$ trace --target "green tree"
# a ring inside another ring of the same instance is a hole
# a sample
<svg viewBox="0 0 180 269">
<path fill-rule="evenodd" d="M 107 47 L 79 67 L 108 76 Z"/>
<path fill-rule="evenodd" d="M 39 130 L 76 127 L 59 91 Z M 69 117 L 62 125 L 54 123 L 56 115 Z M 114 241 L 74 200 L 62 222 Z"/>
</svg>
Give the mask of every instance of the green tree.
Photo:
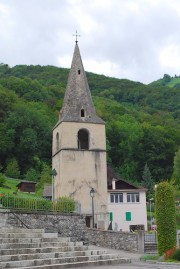
<svg viewBox="0 0 180 269">
<path fill-rule="evenodd" d="M 159 255 L 163 254 L 168 250 L 175 247 L 176 245 L 176 216 L 175 199 L 174 190 L 172 186 L 172 185 L 167 182 L 162 182 L 157 185 L 155 192 L 155 210 L 157 229 L 158 247 L 158 251 Z"/>
<path fill-rule="evenodd" d="M 42 166 L 42 172 L 41 170 L 39 185 L 42 186 L 46 183 L 51 183 L 52 179 L 51 174 L 51 167 L 45 163 L 43 163 Z"/>
<path fill-rule="evenodd" d="M 5 175 L 1 173 L 0 174 L 0 187 L 4 186 L 5 182 L 6 184 L 6 179 L 7 179 Z"/>
<path fill-rule="evenodd" d="M 147 188 L 147 193 L 146 197 L 148 201 L 151 197 L 152 198 L 154 190 L 154 181 L 152 177 L 148 166 L 147 163 L 146 163 L 144 167 L 142 178 L 143 179 L 142 181 L 142 185 Z"/>
<path fill-rule="evenodd" d="M 30 168 L 26 173 L 25 175 L 25 179 L 29 181 L 33 181 L 38 182 L 40 175 L 34 168 Z"/>
<path fill-rule="evenodd" d="M 8 162 L 5 172 L 5 175 L 9 177 L 15 178 L 19 178 L 20 176 L 20 172 L 18 163 L 16 159 L 14 158 L 12 159 Z"/>
</svg>

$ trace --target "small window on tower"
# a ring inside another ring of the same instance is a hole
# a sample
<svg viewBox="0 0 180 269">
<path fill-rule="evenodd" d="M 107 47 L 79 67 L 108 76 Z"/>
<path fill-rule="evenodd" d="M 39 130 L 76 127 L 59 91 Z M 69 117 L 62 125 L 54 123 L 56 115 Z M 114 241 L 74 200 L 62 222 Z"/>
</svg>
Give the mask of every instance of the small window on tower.
<svg viewBox="0 0 180 269">
<path fill-rule="evenodd" d="M 85 117 L 85 113 L 84 109 L 81 109 L 81 117 Z"/>
<path fill-rule="evenodd" d="M 57 133 L 56 136 L 56 150 L 59 150 L 59 133 Z"/>
<path fill-rule="evenodd" d="M 78 73 L 80 76 L 80 69 L 78 69 Z"/>
</svg>

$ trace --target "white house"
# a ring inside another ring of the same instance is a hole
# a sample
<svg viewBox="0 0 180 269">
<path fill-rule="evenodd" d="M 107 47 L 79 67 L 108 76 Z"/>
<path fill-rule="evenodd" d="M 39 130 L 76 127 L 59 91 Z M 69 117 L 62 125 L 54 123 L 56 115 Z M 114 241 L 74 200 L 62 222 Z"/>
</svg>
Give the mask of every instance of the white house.
<svg viewBox="0 0 180 269">
<path fill-rule="evenodd" d="M 113 179 L 108 188 L 108 209 L 110 216 L 110 226 L 112 230 L 119 231 L 132 231 L 136 230 L 141 229 L 147 230 L 147 222 L 146 199 L 146 189 L 142 187 L 137 187 L 132 184 L 121 179 L 117 180 Z"/>
</svg>

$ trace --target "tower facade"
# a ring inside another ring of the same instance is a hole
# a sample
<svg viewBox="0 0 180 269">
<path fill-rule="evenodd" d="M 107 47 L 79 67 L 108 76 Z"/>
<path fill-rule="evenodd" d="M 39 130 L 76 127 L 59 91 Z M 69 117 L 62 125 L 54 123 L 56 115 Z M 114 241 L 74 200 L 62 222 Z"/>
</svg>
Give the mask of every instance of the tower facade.
<svg viewBox="0 0 180 269">
<path fill-rule="evenodd" d="M 53 130 L 52 163 L 52 167 L 56 170 L 57 174 L 54 178 L 54 199 L 63 196 L 67 196 L 72 198 L 80 204 L 81 213 L 86 215 L 88 217 L 92 216 L 92 199 L 90 195 L 90 191 L 93 187 L 95 191 L 94 202 L 95 223 L 98 225 L 96 226 L 105 228 L 107 209 L 107 175 L 106 152 L 106 143 L 105 124 L 103 120 L 97 116 L 92 100 L 79 49 L 77 42 L 76 43 L 65 94 L 62 110 L 61 109 L 59 120 Z"/>
</svg>

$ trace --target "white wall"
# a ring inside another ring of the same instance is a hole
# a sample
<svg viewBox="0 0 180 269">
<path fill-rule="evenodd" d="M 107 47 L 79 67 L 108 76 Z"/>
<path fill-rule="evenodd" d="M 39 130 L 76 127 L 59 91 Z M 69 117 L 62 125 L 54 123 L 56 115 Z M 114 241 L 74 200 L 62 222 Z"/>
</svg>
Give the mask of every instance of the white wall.
<svg viewBox="0 0 180 269">
<path fill-rule="evenodd" d="M 119 192 L 117 192 L 117 188 L 115 193 L 122 193 L 123 193 L 123 203 L 110 203 L 110 192 L 108 194 L 108 211 L 113 213 L 113 217 L 112 226 L 113 230 L 115 230 L 120 231 L 118 230 L 126 231 L 130 231 L 129 226 L 132 225 L 143 225 L 145 226 L 145 230 L 147 230 L 147 221 L 146 200 L 146 193 L 145 191 L 137 190 L 131 190 L 125 191 L 119 190 Z M 140 202 L 134 203 L 127 203 L 127 193 L 131 192 L 135 193 L 139 192 L 140 200 Z M 126 212 L 131 212 L 131 219 L 130 221 L 126 221 Z M 111 190 L 111 193 L 114 193 L 113 190 Z"/>
</svg>

